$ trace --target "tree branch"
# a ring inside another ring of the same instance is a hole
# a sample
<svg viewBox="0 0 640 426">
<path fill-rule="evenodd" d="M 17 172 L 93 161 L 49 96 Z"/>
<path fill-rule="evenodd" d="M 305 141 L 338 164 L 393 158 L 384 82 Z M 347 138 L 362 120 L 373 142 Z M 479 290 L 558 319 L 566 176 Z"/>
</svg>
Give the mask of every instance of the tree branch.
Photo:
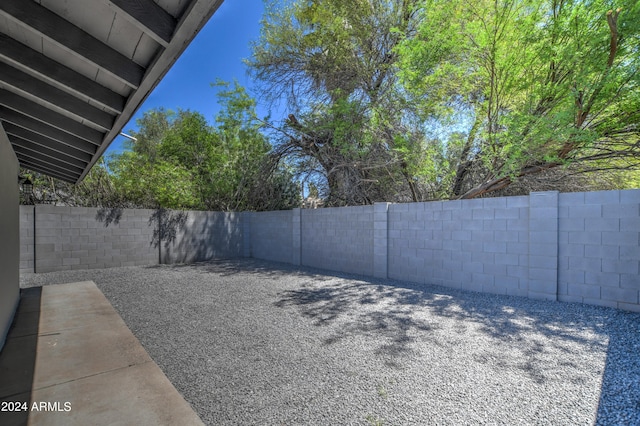
<svg viewBox="0 0 640 426">
<path fill-rule="evenodd" d="M 621 10 L 619 7 L 614 13 L 611 9 L 607 13 L 607 20 L 610 30 L 611 34 L 610 43 L 610 49 L 609 56 L 607 64 L 608 68 L 612 67 L 616 55 L 618 43 L 617 19 Z"/>
</svg>

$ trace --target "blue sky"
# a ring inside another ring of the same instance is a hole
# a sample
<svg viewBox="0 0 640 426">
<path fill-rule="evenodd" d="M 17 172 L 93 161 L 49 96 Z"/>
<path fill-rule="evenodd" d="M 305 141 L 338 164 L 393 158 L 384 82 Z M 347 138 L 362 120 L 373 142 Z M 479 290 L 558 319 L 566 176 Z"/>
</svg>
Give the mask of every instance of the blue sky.
<svg viewBox="0 0 640 426">
<path fill-rule="evenodd" d="M 258 39 L 264 7 L 262 0 L 226 0 L 185 51 L 124 128 L 124 132 L 136 129 L 135 120 L 148 110 L 159 107 L 174 110 L 180 108 L 201 112 L 212 124 L 219 107 L 215 96 L 216 90 L 210 86 L 218 78 L 228 81 L 235 79 L 243 86 L 250 88 L 252 84 L 242 59 L 250 57 L 249 43 Z M 124 137 L 118 136 L 108 148 L 107 153 L 117 152 L 123 150 Z M 259 105 L 258 116 L 266 116 L 268 111 Z"/>
</svg>

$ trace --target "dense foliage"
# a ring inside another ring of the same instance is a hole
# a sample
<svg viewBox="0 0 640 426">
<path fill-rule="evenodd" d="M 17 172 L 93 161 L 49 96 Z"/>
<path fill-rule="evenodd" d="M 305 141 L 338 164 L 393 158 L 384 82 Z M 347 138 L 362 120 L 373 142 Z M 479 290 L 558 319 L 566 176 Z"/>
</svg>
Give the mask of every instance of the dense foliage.
<svg viewBox="0 0 640 426">
<path fill-rule="evenodd" d="M 218 94 L 221 109 L 216 118 L 216 126 L 210 126 L 200 113 L 189 111 L 172 112 L 162 109 L 147 111 L 137 123 L 140 130 L 131 133 L 135 139 L 124 152 L 110 157 L 95 166 L 81 184 L 74 186 L 61 184 L 54 190 L 55 180 L 38 177 L 36 201 L 44 201 L 47 193 L 54 194 L 56 201 L 71 205 L 83 205 L 107 207 L 134 207 L 184 209 L 199 209 L 220 211 L 264 210 L 285 209 L 299 205 L 299 191 L 291 173 L 270 154 L 271 147 L 255 119 L 255 102 L 242 87 L 221 82 L 222 89 Z"/>
<path fill-rule="evenodd" d="M 287 96 L 290 113 L 280 128 L 278 146 L 282 155 L 294 159 L 302 171 L 313 175 L 331 204 L 360 204 L 379 200 L 394 201 L 474 197 L 497 192 L 549 189 L 570 190 L 640 186 L 637 171 L 640 164 L 640 73 L 640 6 L 636 1 L 526 0 L 355 0 L 311 0 L 270 6 L 249 64 L 266 97 Z M 598 172 L 584 177 L 578 174 L 590 171 Z"/>
<path fill-rule="evenodd" d="M 224 85 L 218 96 L 222 109 L 212 127 L 199 112 L 154 110 L 144 114 L 129 150 L 96 166 L 80 186 L 55 191 L 68 195 L 66 203 L 222 210 L 260 210 L 299 207 L 300 182 L 311 196 L 324 199 L 326 205 L 348 205 L 516 194 L 537 190 L 570 191 L 640 187 L 640 3 L 633 0 L 290 0 L 267 3 L 260 38 L 252 44 L 253 55 L 246 62 L 264 100 L 285 103 L 284 116 L 268 121 L 256 120 L 254 100 L 241 87 Z M 44 197 L 54 181 L 46 180 L 37 196 Z"/>
<path fill-rule="evenodd" d="M 399 90 L 396 65 L 397 59 L 396 49 L 403 38 L 400 31 L 409 32 L 415 20 L 413 6 L 407 1 L 363 0 L 332 0 L 328 1 L 302 1 L 283 5 L 270 4 L 263 25 L 261 38 L 253 46 L 253 56 L 248 63 L 256 80 L 261 82 L 261 94 L 270 100 L 286 97 L 290 112 L 274 136 L 277 152 L 294 162 L 303 176 L 317 186 L 330 205 L 361 204 L 400 198 L 416 199 L 415 186 L 417 170 L 407 161 L 407 157 L 419 157 L 421 147 L 413 146 L 423 139 L 423 131 L 414 123 Z"/>
<path fill-rule="evenodd" d="M 613 2 L 601 0 L 587 1 L 575 0 L 429 1 L 421 3 L 417 36 L 405 40 L 400 48 L 402 82 L 413 96 L 422 112 L 445 122 L 456 122 L 456 115 L 467 120 L 469 130 L 442 148 L 453 167 L 446 178 L 451 189 L 451 196 L 468 198 L 504 188 L 518 178 L 561 166 L 571 166 L 572 170 L 591 170 L 637 168 L 640 152 L 638 124 L 640 120 L 640 5 L 635 1 L 618 1 L 615 11 Z"/>
</svg>

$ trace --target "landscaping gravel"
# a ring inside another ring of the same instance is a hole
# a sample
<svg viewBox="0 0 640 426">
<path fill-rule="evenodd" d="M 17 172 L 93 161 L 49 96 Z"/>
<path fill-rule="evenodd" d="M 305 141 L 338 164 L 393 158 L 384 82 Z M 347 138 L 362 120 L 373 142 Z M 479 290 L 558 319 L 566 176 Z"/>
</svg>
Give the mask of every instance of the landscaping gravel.
<svg viewBox="0 0 640 426">
<path fill-rule="evenodd" d="M 207 425 L 404 425 L 415 424 L 462 425 L 491 424 L 520 425 L 640 425 L 640 314 L 590 306 L 475 293 L 389 280 L 381 280 L 253 260 L 236 260 L 181 266 L 130 267 L 48 273 L 21 277 L 22 287 L 94 280 L 155 361 Z"/>
</svg>

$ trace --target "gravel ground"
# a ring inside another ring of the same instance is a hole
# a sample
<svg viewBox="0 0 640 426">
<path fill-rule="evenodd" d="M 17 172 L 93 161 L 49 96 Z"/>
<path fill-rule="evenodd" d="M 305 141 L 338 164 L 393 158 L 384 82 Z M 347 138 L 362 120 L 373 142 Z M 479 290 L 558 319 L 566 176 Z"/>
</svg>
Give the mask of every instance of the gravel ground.
<svg viewBox="0 0 640 426">
<path fill-rule="evenodd" d="M 48 273 L 22 277 L 23 287 L 89 280 L 95 281 L 158 365 L 206 423 L 212 425 L 393 425 L 416 424 L 460 425 L 493 424 L 524 425 L 640 425 L 640 314 L 576 304 L 531 301 L 523 298 L 489 295 L 389 280 L 380 280 L 253 260 L 213 262 L 187 266 L 132 267 Z"/>
</svg>

